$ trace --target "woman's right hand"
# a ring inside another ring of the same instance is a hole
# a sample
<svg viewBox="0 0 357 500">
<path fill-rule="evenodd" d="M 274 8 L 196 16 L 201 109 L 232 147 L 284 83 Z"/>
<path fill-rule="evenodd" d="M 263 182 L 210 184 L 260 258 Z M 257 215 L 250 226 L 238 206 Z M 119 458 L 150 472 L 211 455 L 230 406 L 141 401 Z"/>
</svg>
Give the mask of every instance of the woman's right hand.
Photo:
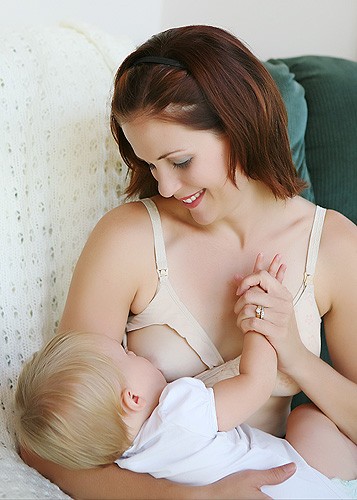
<svg viewBox="0 0 357 500">
<path fill-rule="evenodd" d="M 203 496 L 194 496 L 191 498 L 201 498 L 246 500 L 266 499 L 271 498 L 260 490 L 263 485 L 277 485 L 289 479 L 296 472 L 296 465 L 292 462 L 279 467 L 263 470 L 247 470 L 238 472 L 212 484 L 201 488 L 208 488 L 206 495 L 203 491 Z"/>
<path fill-rule="evenodd" d="M 261 491 L 261 487 L 265 485 L 275 485 L 283 482 L 293 475 L 296 469 L 295 464 L 291 463 L 266 470 L 245 470 L 230 475 L 214 483 L 204 486 L 187 486 L 162 479 L 158 480 L 147 474 L 138 474 L 120 468 L 114 464 L 104 468 L 72 471 L 50 462 L 22 449 L 21 457 L 30 467 L 34 467 L 43 475 L 55 483 L 71 497 L 84 499 L 89 498 L 118 500 L 122 499 L 151 500 L 169 499 L 196 500 L 200 499 L 209 500 L 223 499 L 246 500 L 264 499 L 271 498 Z"/>
</svg>

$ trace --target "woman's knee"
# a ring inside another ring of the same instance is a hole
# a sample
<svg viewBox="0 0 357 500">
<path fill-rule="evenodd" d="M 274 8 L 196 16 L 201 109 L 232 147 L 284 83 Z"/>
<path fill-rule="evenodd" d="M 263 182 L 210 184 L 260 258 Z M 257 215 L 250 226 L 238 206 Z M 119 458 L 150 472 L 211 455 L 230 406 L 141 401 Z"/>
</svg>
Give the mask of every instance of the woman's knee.
<svg viewBox="0 0 357 500">
<path fill-rule="evenodd" d="M 306 403 L 294 408 L 290 414 L 287 421 L 286 438 L 295 441 L 298 439 L 307 439 L 307 437 L 312 435 L 318 429 L 325 429 L 335 427 L 334 423 L 327 417 L 312 403 Z"/>
<path fill-rule="evenodd" d="M 288 427 L 294 425 L 294 426 L 298 424 L 310 422 L 312 418 L 314 419 L 319 418 L 323 415 L 319 409 L 312 403 L 304 403 L 294 408 L 291 412 L 288 418 L 287 423 Z"/>
</svg>

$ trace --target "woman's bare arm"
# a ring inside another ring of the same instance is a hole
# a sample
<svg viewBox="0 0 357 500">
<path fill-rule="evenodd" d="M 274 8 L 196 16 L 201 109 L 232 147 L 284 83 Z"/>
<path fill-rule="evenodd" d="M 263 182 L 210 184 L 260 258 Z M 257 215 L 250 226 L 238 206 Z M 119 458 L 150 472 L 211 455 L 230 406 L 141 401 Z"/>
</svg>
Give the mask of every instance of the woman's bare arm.
<svg viewBox="0 0 357 500">
<path fill-rule="evenodd" d="M 146 474 L 140 474 L 121 469 L 117 465 L 112 465 L 102 468 L 79 471 L 72 471 L 42 459 L 23 450 L 21 456 L 26 463 L 37 470 L 43 475 L 56 484 L 66 493 L 76 499 L 119 500 L 204 500 L 228 498 L 234 500 L 245 500 L 266 499 L 270 498 L 259 490 L 264 485 L 273 485 L 281 483 L 293 475 L 296 469 L 295 464 L 288 464 L 278 467 L 262 471 L 248 470 L 233 474 L 208 486 L 198 487 L 192 487 L 164 480 L 158 480 Z"/>
<path fill-rule="evenodd" d="M 328 211 L 321 243 L 316 278 L 316 287 L 322 298 L 321 304 L 325 313 L 323 319 L 327 343 L 333 367 L 329 365 L 308 351 L 290 366 L 288 374 L 293 377 L 308 396 L 339 428 L 346 435 L 357 445 L 357 323 L 355 317 L 357 298 L 357 228 L 353 223 L 337 212 Z"/>
<path fill-rule="evenodd" d="M 333 421 L 353 442 L 357 442 L 357 335 L 355 312 L 357 300 L 357 227 L 341 214 L 328 210 L 321 241 L 317 266 L 314 278 L 316 298 L 324 321 L 326 337 L 333 368 L 309 351 L 302 342 L 298 332 L 293 309 L 291 294 L 268 273 L 263 271 L 254 272 L 243 279 L 238 288 L 239 299 L 236 306 L 238 324 L 243 332 L 256 331 L 264 335 L 274 347 L 278 355 L 278 369 L 293 378 L 296 382 L 321 411 Z M 266 319 L 262 320 L 255 318 L 252 313 L 247 319 L 242 313 L 247 302 L 253 304 L 259 303 L 254 291 L 257 284 L 266 291 L 267 309 Z"/>
<path fill-rule="evenodd" d="M 130 203 L 119 207 L 106 214 L 95 227 L 84 248 L 74 271 L 65 307 L 59 327 L 59 331 L 74 330 L 87 330 L 102 333 L 121 341 L 130 310 L 136 307 L 144 308 L 151 299 L 157 285 L 157 277 L 153 252 L 152 230 L 145 207 L 141 204 Z"/>
</svg>

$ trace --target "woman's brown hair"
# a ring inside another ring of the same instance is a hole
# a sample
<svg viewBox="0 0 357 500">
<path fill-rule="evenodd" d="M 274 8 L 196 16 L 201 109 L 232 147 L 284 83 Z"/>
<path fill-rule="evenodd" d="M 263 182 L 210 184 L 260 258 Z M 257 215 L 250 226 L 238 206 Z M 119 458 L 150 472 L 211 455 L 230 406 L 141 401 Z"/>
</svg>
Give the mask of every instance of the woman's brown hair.
<svg viewBox="0 0 357 500">
<path fill-rule="evenodd" d="M 235 36 L 220 28 L 202 25 L 172 28 L 154 36 L 127 57 L 119 68 L 115 78 L 111 117 L 111 128 L 123 159 L 130 169 L 130 182 L 126 192 L 129 197 L 148 197 L 158 193 L 157 183 L 150 172 L 147 163 L 137 158 L 121 127 L 121 123 L 140 115 L 154 116 L 200 130 L 211 130 L 228 138 L 230 149 L 228 176 L 234 183 L 236 169 L 239 164 L 245 175 L 266 184 L 277 198 L 283 199 L 296 195 L 305 187 L 305 183 L 299 178 L 292 160 L 287 129 L 287 116 L 284 104 L 275 83 L 263 65 Z M 180 62 L 180 67 L 154 63 L 136 63 L 140 58 L 149 56 L 169 58 Z"/>
</svg>

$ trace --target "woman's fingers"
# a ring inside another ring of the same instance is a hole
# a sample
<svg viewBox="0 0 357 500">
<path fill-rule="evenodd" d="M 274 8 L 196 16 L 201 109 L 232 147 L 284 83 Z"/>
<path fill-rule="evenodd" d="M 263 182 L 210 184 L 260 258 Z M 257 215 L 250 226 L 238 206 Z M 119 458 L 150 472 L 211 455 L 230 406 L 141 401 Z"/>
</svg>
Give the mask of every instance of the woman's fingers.
<svg viewBox="0 0 357 500">
<path fill-rule="evenodd" d="M 267 270 L 264 267 L 264 261 L 263 254 L 259 253 L 256 258 L 252 274 L 248 275 L 245 278 L 236 276 L 236 280 L 239 282 L 236 293 L 238 296 L 246 292 L 250 287 L 257 286 L 261 287 L 264 291 L 269 293 L 272 286 L 274 286 L 274 281 L 281 284 L 285 275 L 286 267 L 285 263 L 281 263 L 281 256 L 279 253 L 274 256 Z"/>
<path fill-rule="evenodd" d="M 286 264 L 281 264 L 278 269 L 278 270 L 276 274 L 276 278 L 281 284 L 284 278 L 287 267 Z"/>
<path fill-rule="evenodd" d="M 229 475 L 222 479 L 210 485 L 210 490 L 214 492 L 214 498 L 229 498 L 237 500 L 247 500 L 270 499 L 271 497 L 262 492 L 261 488 L 266 485 L 276 485 L 285 481 L 295 473 L 297 466 L 293 463 L 289 463 L 277 467 L 265 470 L 245 470 Z"/>
<path fill-rule="evenodd" d="M 240 328 L 243 334 L 250 332 L 255 332 L 265 336 L 268 340 L 271 338 L 272 332 L 276 335 L 279 335 L 279 333 L 283 333 L 283 328 L 272 322 L 267 319 L 263 320 L 255 317 L 249 317 L 244 319 L 240 323 Z"/>
<path fill-rule="evenodd" d="M 237 300 L 237 304 L 241 304 L 243 306 L 245 304 L 253 304 L 262 305 L 266 307 L 279 307 L 279 304 L 286 302 L 291 303 L 292 301 L 292 296 L 286 287 L 282 285 L 274 279 L 275 283 L 266 287 L 270 289 L 267 292 L 258 285 L 253 285 L 249 287 L 244 293 L 239 296 Z"/>
<path fill-rule="evenodd" d="M 268 273 L 278 281 L 279 281 L 281 284 L 285 275 L 286 268 L 287 268 L 285 263 L 281 263 L 281 256 L 280 254 L 276 254 L 271 263 L 268 269 Z"/>
<path fill-rule="evenodd" d="M 240 296 L 249 290 L 249 288 L 257 286 L 267 293 L 273 293 L 281 294 L 283 290 L 287 290 L 281 285 L 281 281 L 271 275 L 268 271 L 260 270 L 243 278 L 238 285 L 236 295 Z M 283 277 L 285 272 L 286 267 L 284 264 L 278 267 L 277 273 L 279 277 Z"/>
<path fill-rule="evenodd" d="M 281 260 L 281 256 L 280 254 L 276 254 L 273 259 L 268 268 L 268 273 L 272 276 L 276 278 L 277 273 L 280 266 Z"/>
<path fill-rule="evenodd" d="M 281 263 L 281 254 L 276 254 L 272 260 L 267 270 L 268 273 L 274 278 L 281 283 L 282 283 L 285 273 L 286 269 L 286 265 L 283 263 Z M 264 271 L 265 267 L 264 266 L 264 258 L 262 253 L 259 253 L 256 258 L 253 269 L 253 274 L 259 273 L 260 271 Z M 233 277 L 237 283 L 241 283 L 244 278 L 241 275 L 237 274 Z M 237 296 L 239 293 L 237 289 Z"/>
<path fill-rule="evenodd" d="M 261 271 L 252 277 L 248 277 L 251 283 L 262 283 L 264 286 L 255 285 L 248 288 L 237 300 L 234 307 L 234 311 L 237 316 L 237 325 L 243 333 L 252 330 L 267 336 L 278 335 L 278 330 L 281 331 L 280 335 L 288 331 L 291 319 L 293 315 L 293 300 L 290 292 L 266 271 Z M 269 293 L 263 290 L 263 286 L 269 290 Z M 270 286 L 270 281 L 275 282 Z M 269 281 L 269 285 L 267 287 L 267 281 Z"/>
<path fill-rule="evenodd" d="M 277 253 L 274 257 L 271 262 L 267 270 L 269 274 L 273 277 L 277 279 L 281 282 L 285 272 L 286 268 L 285 264 L 281 264 L 281 254 Z M 253 269 L 253 274 L 257 272 L 265 270 L 264 261 L 264 257 L 262 253 L 259 253 L 256 258 L 256 260 Z"/>
<path fill-rule="evenodd" d="M 285 337 L 286 332 L 288 331 L 291 319 L 291 315 L 286 311 L 281 311 L 271 308 L 263 307 L 263 314 L 260 312 L 261 308 L 254 305 L 246 305 L 237 315 L 237 324 L 242 332 L 242 333 L 246 333 L 249 331 L 254 331 L 270 338 L 283 335 Z"/>
<path fill-rule="evenodd" d="M 256 259 L 253 273 L 240 279 L 236 292 L 237 298 L 234 309 L 237 319 L 236 323 L 239 331 L 244 334 L 252 331 L 264 335 L 275 349 L 278 355 L 279 369 L 286 373 L 296 353 L 303 345 L 300 338 L 294 313 L 292 295 L 282 283 L 286 269 L 286 265 L 282 263 L 280 254 L 276 254 L 267 269 L 263 269 L 263 257 L 260 253 Z"/>
<path fill-rule="evenodd" d="M 253 269 L 253 273 L 264 269 L 263 260 L 263 255 L 262 253 L 258 253 L 258 254 L 255 261 Z"/>
<path fill-rule="evenodd" d="M 261 486 L 266 485 L 274 485 L 279 484 L 285 481 L 293 475 L 296 471 L 296 463 L 288 463 L 281 466 L 262 471 L 264 473 L 264 477 L 261 478 L 262 483 Z"/>
<path fill-rule="evenodd" d="M 288 330 L 291 317 L 293 313 L 293 301 L 290 293 L 282 283 L 286 269 L 286 265 L 281 262 L 281 255 L 276 253 L 267 270 L 263 268 L 263 254 L 259 253 L 255 261 L 253 273 L 241 279 L 238 285 L 237 290 L 238 299 L 234 307 L 234 311 L 237 316 L 237 326 L 244 333 L 252 330 L 267 336 L 276 335 L 281 331 L 280 335 L 284 335 Z"/>
</svg>

